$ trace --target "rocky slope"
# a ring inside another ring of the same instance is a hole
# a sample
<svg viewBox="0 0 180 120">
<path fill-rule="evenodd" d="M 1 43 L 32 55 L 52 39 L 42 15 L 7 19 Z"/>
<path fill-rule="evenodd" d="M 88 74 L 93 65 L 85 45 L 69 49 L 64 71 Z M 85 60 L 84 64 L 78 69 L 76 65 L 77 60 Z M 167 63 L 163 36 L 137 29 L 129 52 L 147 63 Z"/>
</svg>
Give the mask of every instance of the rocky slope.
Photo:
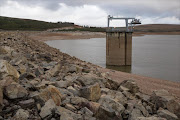
<svg viewBox="0 0 180 120">
<path fill-rule="evenodd" d="M 19 33 L 11 33 L 0 33 L 0 120 L 25 120 L 29 119 L 42 120 L 40 119 L 49 120 L 176 120 L 180 119 L 180 104 L 176 102 L 175 97 L 165 90 L 154 91 L 150 96 L 143 93 L 133 80 L 126 80 L 121 83 L 119 83 L 110 78 L 107 73 L 101 73 L 95 65 L 80 60 L 76 58 L 60 52 L 59 50 L 50 47 L 44 43 L 33 40 L 30 39 L 23 34 Z"/>
</svg>

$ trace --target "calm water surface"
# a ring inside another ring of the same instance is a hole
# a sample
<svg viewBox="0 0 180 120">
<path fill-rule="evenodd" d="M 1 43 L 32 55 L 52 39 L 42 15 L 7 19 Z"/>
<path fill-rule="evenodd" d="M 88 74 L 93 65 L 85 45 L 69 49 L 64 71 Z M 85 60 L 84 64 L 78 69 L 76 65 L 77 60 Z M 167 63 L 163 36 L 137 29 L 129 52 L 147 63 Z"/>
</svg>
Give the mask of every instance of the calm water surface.
<svg viewBox="0 0 180 120">
<path fill-rule="evenodd" d="M 47 41 L 46 43 L 51 46 L 60 49 L 60 51 L 67 53 L 72 56 L 76 56 L 76 57 L 89 62 L 96 64 L 100 66 L 109 68 L 117 70 L 131 73 L 150 77 L 180 82 L 180 35 L 145 35 L 147 36 L 133 37 L 132 52 L 132 66 L 124 67 L 114 67 L 106 66 L 106 39 L 104 38 L 82 39 L 84 40 L 61 40 Z"/>
</svg>

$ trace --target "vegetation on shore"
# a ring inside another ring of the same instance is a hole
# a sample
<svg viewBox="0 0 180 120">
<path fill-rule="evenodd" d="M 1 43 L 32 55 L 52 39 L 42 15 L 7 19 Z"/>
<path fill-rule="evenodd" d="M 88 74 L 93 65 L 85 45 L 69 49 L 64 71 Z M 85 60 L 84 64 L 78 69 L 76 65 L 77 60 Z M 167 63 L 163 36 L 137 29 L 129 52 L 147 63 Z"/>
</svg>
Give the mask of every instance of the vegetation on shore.
<svg viewBox="0 0 180 120">
<path fill-rule="evenodd" d="M 5 30 L 31 30 L 40 31 L 54 28 L 58 28 L 67 27 L 74 26 L 74 24 L 73 23 L 63 22 L 65 23 L 59 22 L 55 23 L 49 22 L 40 21 L 36 20 L 25 19 L 13 18 L 0 16 L 0 29 Z"/>
</svg>

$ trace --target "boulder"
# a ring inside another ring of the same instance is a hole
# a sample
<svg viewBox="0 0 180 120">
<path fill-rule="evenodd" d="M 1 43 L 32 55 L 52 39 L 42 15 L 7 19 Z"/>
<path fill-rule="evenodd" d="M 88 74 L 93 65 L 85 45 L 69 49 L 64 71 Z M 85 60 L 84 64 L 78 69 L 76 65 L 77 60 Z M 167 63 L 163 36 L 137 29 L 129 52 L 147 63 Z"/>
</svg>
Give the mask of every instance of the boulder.
<svg viewBox="0 0 180 120">
<path fill-rule="evenodd" d="M 42 119 L 46 118 L 46 117 L 51 115 L 51 117 L 54 112 L 55 114 L 56 109 L 56 105 L 52 99 L 49 99 L 41 109 L 40 115 Z"/>
<path fill-rule="evenodd" d="M 1 78 L 0 79 L 3 78 L 7 76 L 12 76 L 17 80 L 19 77 L 20 76 L 17 70 L 11 65 L 6 61 L 4 60 L 0 60 L 0 76 Z"/>
<path fill-rule="evenodd" d="M 144 117 L 143 116 L 140 110 L 135 108 L 136 109 L 133 109 L 129 116 L 128 120 L 136 120 L 140 117 Z"/>
<path fill-rule="evenodd" d="M 87 101 L 89 102 L 82 102 L 80 106 L 82 107 L 86 107 L 94 113 L 92 114 L 96 114 L 100 106 L 100 104 L 95 102 L 91 102 Z"/>
<path fill-rule="evenodd" d="M 21 74 L 19 78 L 21 80 L 25 79 L 25 78 L 29 80 L 32 79 L 36 78 L 36 75 L 32 73 L 28 73 L 26 72 L 22 74 Z"/>
<path fill-rule="evenodd" d="M 59 112 L 61 116 L 60 115 L 60 120 L 81 120 L 82 118 L 83 117 L 79 114 L 77 114 L 71 111 L 59 106 L 58 108 L 57 106 L 57 109 Z"/>
<path fill-rule="evenodd" d="M 110 79 L 108 79 L 106 83 L 106 88 L 108 88 L 113 90 L 117 90 L 119 88 L 120 82 Z"/>
<path fill-rule="evenodd" d="M 28 91 L 23 87 L 19 84 L 15 82 L 12 82 L 12 83 L 4 88 L 4 94 L 10 99 L 14 99 L 26 97 L 28 95 Z"/>
<path fill-rule="evenodd" d="M 101 95 L 101 91 L 100 87 L 98 83 L 96 83 L 96 84 L 85 87 L 84 87 L 80 90 L 81 96 L 87 99 L 92 101 L 96 101 L 99 100 L 99 99 Z"/>
<path fill-rule="evenodd" d="M 34 107 L 35 103 L 34 99 L 30 99 L 28 100 L 20 101 L 19 104 L 22 108 L 30 108 Z"/>
<path fill-rule="evenodd" d="M 61 100 L 62 96 L 60 92 L 55 86 L 50 85 L 45 89 L 43 90 L 39 93 L 33 96 L 36 101 L 37 101 L 42 105 L 46 104 L 44 103 L 46 102 L 50 99 L 52 99 L 57 106 L 59 106 L 61 104 Z"/>
<path fill-rule="evenodd" d="M 8 46 L 0 46 L 0 55 L 3 54 L 10 54 L 11 56 L 11 54 L 14 50 Z"/>
<path fill-rule="evenodd" d="M 77 96 L 73 97 L 70 99 L 70 103 L 75 105 L 79 105 L 84 102 L 87 102 L 88 100 L 84 98 L 80 97 L 75 97 Z"/>
<path fill-rule="evenodd" d="M 55 77 L 53 76 L 57 76 L 60 70 L 61 66 L 59 63 L 58 65 L 57 65 L 53 68 L 47 71 L 48 74 L 50 74 L 50 76 Z"/>
<path fill-rule="evenodd" d="M 104 93 L 106 95 L 110 97 L 115 100 L 115 101 L 120 103 L 124 105 L 127 103 L 127 99 L 120 91 L 110 90 L 106 88 L 107 89 L 102 89 L 105 90 Z M 102 92 L 103 92 L 103 91 L 102 90 Z M 106 91 L 106 92 L 105 93 L 105 91 Z"/>
<path fill-rule="evenodd" d="M 3 105 L 3 90 L 0 84 L 0 113 L 2 111 Z"/>
<path fill-rule="evenodd" d="M 57 81 L 55 85 L 56 87 L 61 88 L 67 88 L 70 84 L 70 82 L 68 81 L 64 81 L 60 80 L 62 81 Z"/>
<path fill-rule="evenodd" d="M 129 92 L 133 94 L 134 94 L 139 92 L 139 88 L 135 81 L 131 80 L 125 80 L 119 85 L 121 86 L 117 89 L 121 91 L 123 86 L 125 90 L 125 88 L 129 89 Z"/>
<path fill-rule="evenodd" d="M 167 107 L 167 103 L 172 100 L 175 100 L 174 96 L 172 96 L 167 90 L 161 89 L 163 90 L 157 90 L 153 91 L 152 95 L 150 96 L 150 100 L 154 105 L 155 103 L 156 109 L 157 109 L 161 108 L 159 107 L 166 109 Z"/>
<path fill-rule="evenodd" d="M 108 96 L 101 96 L 100 100 L 98 102 L 101 106 L 99 108 L 98 113 L 97 111 L 96 116 L 100 119 L 104 118 L 104 120 L 107 116 L 108 119 L 112 119 L 114 115 L 114 119 L 122 119 L 121 115 L 124 111 L 125 109 L 123 105 L 118 102 L 115 101 L 115 100 Z"/>
<path fill-rule="evenodd" d="M 13 117 L 13 120 L 27 120 L 29 117 L 29 112 L 28 111 L 23 109 L 19 109 Z"/>
<path fill-rule="evenodd" d="M 143 106 L 141 102 L 137 103 L 139 104 L 135 104 L 135 108 L 139 109 L 146 118 L 147 116 L 148 118 L 149 114 L 145 107 Z"/>
<path fill-rule="evenodd" d="M 138 117 L 137 120 L 167 120 L 167 119 L 159 117 L 151 116 L 153 117 Z"/>
<path fill-rule="evenodd" d="M 171 112 L 175 114 L 176 114 L 177 117 L 180 118 L 180 111 L 179 113 L 180 109 L 180 104 L 174 100 L 169 100 L 171 101 L 168 101 L 167 105 L 167 109 Z"/>
<path fill-rule="evenodd" d="M 77 80 L 78 81 L 80 82 L 82 86 L 86 86 L 96 84 L 94 83 L 99 83 L 100 87 L 103 88 L 104 88 L 105 85 L 104 84 L 106 83 L 106 79 L 102 79 L 102 78 L 95 76 L 97 75 L 92 74 L 88 73 L 90 74 L 83 74 L 83 75 L 78 77 Z"/>
<path fill-rule="evenodd" d="M 157 113 L 159 117 L 166 118 L 168 120 L 178 120 L 178 117 L 174 114 L 170 112 L 167 110 L 158 110 Z"/>
</svg>

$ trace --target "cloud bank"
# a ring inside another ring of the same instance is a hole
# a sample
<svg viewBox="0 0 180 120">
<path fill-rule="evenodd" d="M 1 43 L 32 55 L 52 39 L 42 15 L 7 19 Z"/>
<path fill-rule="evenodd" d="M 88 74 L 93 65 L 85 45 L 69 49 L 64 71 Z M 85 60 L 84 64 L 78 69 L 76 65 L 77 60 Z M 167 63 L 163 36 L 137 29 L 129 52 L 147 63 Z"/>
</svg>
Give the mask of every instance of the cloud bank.
<svg viewBox="0 0 180 120">
<path fill-rule="evenodd" d="M 140 18 L 143 24 L 180 24 L 180 0 L 153 0 L 149 1 L 141 0 L 128 0 L 124 1 L 118 0 L 110 0 L 112 1 L 106 0 L 76 0 L 76 2 L 73 0 L 0 0 L 1 4 L 0 5 L 0 16 L 4 16 L 20 18 L 24 18 L 40 20 L 52 22 L 62 21 L 65 22 L 73 22 L 77 24 L 83 25 L 100 26 L 107 26 L 107 18 L 108 14 L 116 16 L 127 17 L 135 17 Z M 122 21 L 118 22 L 114 21 L 111 25 L 124 24 Z"/>
</svg>

